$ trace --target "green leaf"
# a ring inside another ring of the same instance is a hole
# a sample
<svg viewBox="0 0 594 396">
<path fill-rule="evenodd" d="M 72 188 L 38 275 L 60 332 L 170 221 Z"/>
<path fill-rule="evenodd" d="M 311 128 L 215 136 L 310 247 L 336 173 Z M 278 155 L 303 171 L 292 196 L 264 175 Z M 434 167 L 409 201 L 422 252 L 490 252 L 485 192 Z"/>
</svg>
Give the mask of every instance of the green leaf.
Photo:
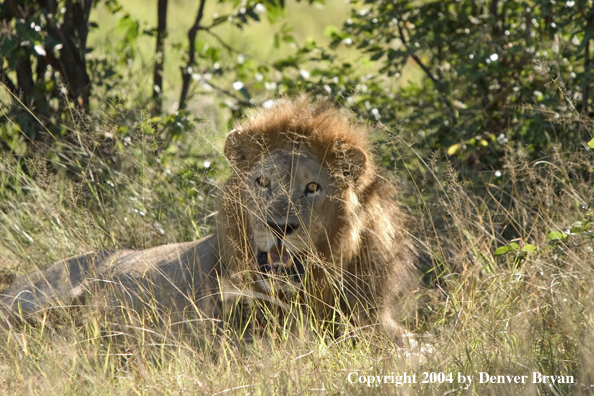
<svg viewBox="0 0 594 396">
<path fill-rule="evenodd" d="M 337 34 L 340 32 L 339 28 L 333 25 L 329 25 L 325 27 L 323 34 L 328 37 L 332 37 L 332 36 Z"/>
<path fill-rule="evenodd" d="M 512 250 L 510 246 L 508 245 L 500 247 L 494 252 L 494 256 L 499 256 L 505 254 L 511 250 Z"/>
<path fill-rule="evenodd" d="M 117 32 L 125 34 L 126 41 L 131 41 L 135 39 L 138 35 L 139 25 L 138 21 L 133 20 L 129 15 L 125 15 L 118 21 L 117 26 Z"/>
<path fill-rule="evenodd" d="M 574 222 L 571 227 L 570 232 L 572 234 L 580 234 L 588 231 L 592 228 L 591 224 L 587 221 L 582 222 L 578 221 L 579 222 Z"/>
<path fill-rule="evenodd" d="M 547 239 L 550 240 L 562 240 L 566 238 L 568 236 L 564 233 L 559 231 L 555 231 L 548 234 Z"/>
<path fill-rule="evenodd" d="M 274 24 L 278 19 L 283 17 L 285 13 L 285 9 L 283 5 L 279 6 L 275 6 L 272 4 L 268 3 L 266 4 L 267 8 L 267 12 L 266 14 L 268 19 L 271 24 Z"/>
<path fill-rule="evenodd" d="M 588 142 L 588 146 L 592 149 L 594 149 L 594 138 Z"/>
<path fill-rule="evenodd" d="M 453 155 L 458 151 L 461 146 L 460 144 L 454 144 L 448 148 L 447 153 L 449 155 Z"/>
<path fill-rule="evenodd" d="M 291 43 L 296 44 L 297 44 L 297 42 L 293 36 L 291 35 L 286 35 L 282 38 L 283 42 Z"/>
<path fill-rule="evenodd" d="M 518 244 L 514 242 L 513 242 L 508 245 L 502 246 L 497 249 L 494 253 L 494 256 L 498 256 L 502 255 L 511 251 L 516 251 L 520 250 Z"/>
<path fill-rule="evenodd" d="M 375 61 L 381 58 L 384 54 L 384 52 L 382 51 L 377 51 L 372 55 L 371 55 L 370 59 L 373 61 Z"/>
<path fill-rule="evenodd" d="M 531 244 L 526 244 L 522 249 L 523 251 L 528 252 L 535 252 L 537 250 L 536 246 L 535 246 Z"/>
</svg>

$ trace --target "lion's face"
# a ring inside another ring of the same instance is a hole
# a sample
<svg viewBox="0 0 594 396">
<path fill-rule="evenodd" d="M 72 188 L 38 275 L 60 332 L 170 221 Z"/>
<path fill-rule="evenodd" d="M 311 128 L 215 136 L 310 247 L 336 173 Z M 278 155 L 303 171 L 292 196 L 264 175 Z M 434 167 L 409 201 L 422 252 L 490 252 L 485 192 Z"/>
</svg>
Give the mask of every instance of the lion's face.
<svg viewBox="0 0 594 396">
<path fill-rule="evenodd" d="M 246 199 L 248 223 L 251 228 L 253 241 L 253 251 L 264 279 L 282 279 L 285 283 L 300 284 L 305 270 L 307 254 L 317 253 L 328 245 L 333 221 L 338 214 L 337 186 L 328 169 L 305 147 L 299 145 L 287 144 L 269 152 L 253 165 L 247 177 L 248 189 Z"/>
<path fill-rule="evenodd" d="M 218 229 L 224 236 L 224 258 L 237 273 L 236 278 L 256 280 L 261 289 L 268 291 L 272 288 L 291 294 L 301 286 L 308 292 L 311 287 L 327 284 L 342 274 L 343 267 L 351 263 L 361 248 L 361 234 L 366 216 L 358 216 L 363 204 L 361 200 L 368 197 L 361 193 L 374 181 L 374 168 L 365 151 L 366 144 L 361 130 L 339 111 L 322 106 L 317 109 L 310 108 L 305 101 L 301 104 L 281 101 L 276 108 L 258 111 L 228 134 L 225 143 L 225 153 L 234 173 L 225 186 Z"/>
</svg>

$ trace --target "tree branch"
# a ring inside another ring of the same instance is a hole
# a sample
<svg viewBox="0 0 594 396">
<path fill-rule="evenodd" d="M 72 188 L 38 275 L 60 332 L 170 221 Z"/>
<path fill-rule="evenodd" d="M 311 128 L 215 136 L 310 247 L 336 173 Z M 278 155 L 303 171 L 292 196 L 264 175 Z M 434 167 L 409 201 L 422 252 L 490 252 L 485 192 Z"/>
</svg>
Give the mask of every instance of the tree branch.
<svg viewBox="0 0 594 396">
<path fill-rule="evenodd" d="M 585 42 L 584 65 L 584 73 L 587 77 L 590 73 L 591 64 L 590 53 L 590 42 L 589 38 L 586 44 Z M 583 87 L 582 98 L 582 103 L 581 110 L 582 114 L 588 114 L 588 110 L 589 88 L 589 83 L 585 82 Z"/>
<path fill-rule="evenodd" d="M 19 5 L 13 0 L 7 0 L 8 5 L 12 13 L 16 18 L 20 19 L 24 19 L 25 17 L 21 11 L 21 9 Z"/>
<path fill-rule="evenodd" d="M 204 83 L 219 92 L 236 100 L 237 102 L 246 107 L 252 107 L 257 105 L 253 103 L 239 98 L 231 92 L 225 89 L 219 87 L 215 85 L 208 81 L 204 81 Z"/>
<path fill-rule="evenodd" d="M 182 91 L 181 91 L 178 109 L 184 109 L 186 104 L 192 73 L 192 67 L 195 63 L 195 43 L 198 30 L 200 30 L 200 23 L 203 17 L 206 0 L 200 0 L 199 9 L 194 23 L 188 32 L 189 47 L 188 52 L 188 60 L 185 66 L 181 68 L 182 78 Z"/>
<path fill-rule="evenodd" d="M 157 31 L 155 53 L 155 59 L 153 75 L 153 91 L 152 98 L 153 102 L 152 111 L 153 115 L 157 115 L 161 113 L 162 109 L 163 87 L 163 73 L 165 53 L 164 50 L 164 41 L 166 34 L 166 29 L 168 0 L 158 0 L 157 10 L 158 16 Z"/>
<path fill-rule="evenodd" d="M 590 43 L 590 38 L 588 37 L 585 44 L 584 61 L 584 75 L 589 78 L 591 70 L 591 59 L 590 54 L 591 50 Z M 588 113 L 588 106 L 589 92 L 590 84 L 586 81 L 584 84 L 582 94 L 582 100 L 581 113 L 587 115 Z M 589 29 L 594 21 L 594 9 L 587 20 L 586 30 Z"/>
<path fill-rule="evenodd" d="M 502 35 L 502 28 L 501 30 L 502 25 L 499 25 L 498 16 L 498 12 L 499 0 L 492 0 L 490 4 L 489 10 L 494 19 L 493 28 L 493 35 L 494 37 L 498 37 Z"/>
<path fill-rule="evenodd" d="M 432 81 L 436 84 L 438 83 L 438 80 L 424 64 L 421 60 L 415 53 L 411 51 L 405 38 L 404 33 L 399 20 L 397 24 L 401 41 L 404 46 L 409 54 L 421 68 Z"/>
<path fill-rule="evenodd" d="M 440 88 L 441 83 L 437 78 L 421 60 L 419 56 L 415 55 L 417 54 L 411 50 L 406 39 L 399 19 L 397 25 L 401 41 L 408 53 L 415 61 L 421 68 L 434 84 L 441 97 L 443 101 L 449 109 L 451 113 L 452 121 L 454 125 L 457 123 L 457 119 L 455 111 L 452 105 L 447 98 Z"/>
<path fill-rule="evenodd" d="M 25 55 L 20 57 L 19 58 L 16 65 L 16 71 L 17 83 L 19 88 L 21 100 L 29 106 L 31 98 L 31 94 L 34 85 L 31 59 L 29 54 Z"/>
<path fill-rule="evenodd" d="M 257 61 L 262 64 L 273 67 L 273 65 L 265 60 L 260 58 L 243 52 L 233 47 L 224 41 L 220 36 L 209 29 L 205 28 L 200 28 L 208 34 L 217 40 L 226 50 L 230 54 L 234 53 L 243 55 L 247 58 L 253 59 Z"/>
<path fill-rule="evenodd" d="M 59 60 L 52 56 L 46 56 L 46 60 L 54 69 L 58 70 L 67 83 L 69 96 L 76 104 L 83 113 L 88 112 L 90 88 L 90 80 L 86 68 L 86 60 L 85 56 L 86 48 L 86 42 L 88 31 L 88 21 L 92 4 L 92 0 L 85 0 L 83 5 L 78 1 L 73 4 L 72 0 L 67 0 L 65 4 L 64 22 L 60 25 L 48 18 L 48 25 L 47 30 L 50 35 L 62 43 L 62 47 L 59 52 Z M 60 67 L 56 67 L 56 60 Z"/>
<path fill-rule="evenodd" d="M 225 22 L 227 22 L 228 19 L 227 19 L 229 15 L 225 16 L 220 17 L 214 21 L 210 25 L 206 26 L 199 26 L 198 29 L 201 30 L 209 30 Z"/>
</svg>

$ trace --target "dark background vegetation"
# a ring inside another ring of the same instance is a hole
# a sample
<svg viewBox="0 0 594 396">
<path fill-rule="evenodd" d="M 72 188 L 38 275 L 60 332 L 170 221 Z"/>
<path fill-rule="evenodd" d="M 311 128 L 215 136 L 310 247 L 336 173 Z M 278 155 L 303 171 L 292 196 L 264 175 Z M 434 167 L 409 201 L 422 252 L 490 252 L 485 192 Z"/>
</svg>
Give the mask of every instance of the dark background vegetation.
<svg viewBox="0 0 594 396">
<path fill-rule="evenodd" d="M 594 9 L 588 1 L 384 1 L 354 2 L 352 14 L 341 27 L 328 26 L 325 33 L 333 40 L 322 46 L 311 39 L 298 43 L 283 20 L 284 1 L 218 1 L 226 6 L 224 14 L 206 15 L 207 0 L 184 4 L 184 9 L 196 15 L 184 41 L 170 42 L 167 35 L 168 0 L 149 5 L 157 8 L 156 27 L 144 26 L 116 1 L 31 1 L 3 0 L 1 9 L 0 78 L 5 91 L 0 141 L 4 150 L 22 158 L 44 146 L 77 139 L 68 128 L 80 124 L 91 130 L 93 116 L 105 111 L 117 97 L 118 87 L 126 77 L 121 67 L 135 56 L 135 41 L 145 34 L 154 38 L 154 52 L 142 73 L 152 67 L 153 81 L 152 96 L 128 104 L 120 111 L 135 114 L 145 108 L 154 116 L 153 129 L 162 130 L 160 149 L 166 149 L 170 138 L 181 132 L 172 126 L 177 118 L 189 116 L 184 111 L 195 96 L 204 94 L 205 87 L 238 117 L 248 108 L 280 95 L 304 90 L 329 97 L 355 111 L 361 119 L 384 124 L 390 131 L 405 127 L 417 133 L 416 147 L 429 152 L 437 150 L 454 157 L 470 171 L 498 168 L 506 146 L 520 146 L 535 158 L 545 155 L 553 143 L 560 143 L 565 150 L 579 150 L 591 137 L 587 117 L 592 109 Z M 216 29 L 226 25 L 241 33 L 265 17 L 277 30 L 273 38 L 275 48 L 292 44 L 290 54 L 270 63 L 230 45 L 219 36 Z M 91 17 L 100 5 L 115 16 L 122 41 L 116 43 L 119 57 L 106 58 L 88 45 L 89 32 L 99 29 L 102 22 Z M 163 63 L 169 46 L 178 46 L 185 55 L 177 66 L 182 81 L 175 87 L 179 97 L 172 111 L 163 111 L 163 89 Z M 411 80 L 406 68 L 411 64 L 422 77 Z M 344 56 L 343 47 L 353 48 L 354 56 Z"/>
</svg>

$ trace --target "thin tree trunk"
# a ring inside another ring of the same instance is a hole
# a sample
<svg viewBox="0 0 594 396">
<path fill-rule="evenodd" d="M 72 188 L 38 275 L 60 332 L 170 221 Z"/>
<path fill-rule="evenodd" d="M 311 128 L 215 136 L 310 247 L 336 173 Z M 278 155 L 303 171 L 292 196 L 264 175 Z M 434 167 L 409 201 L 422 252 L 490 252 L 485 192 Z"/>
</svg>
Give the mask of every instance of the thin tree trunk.
<svg viewBox="0 0 594 396">
<path fill-rule="evenodd" d="M 195 42 L 197 33 L 200 28 L 200 23 L 203 17 L 206 0 L 200 0 L 199 10 L 194 23 L 188 32 L 189 45 L 188 54 L 188 60 L 186 66 L 181 68 L 182 78 L 182 89 L 178 109 L 184 109 L 186 105 L 187 97 L 191 80 L 193 69 L 192 69 L 195 63 Z"/>
<path fill-rule="evenodd" d="M 165 54 L 164 51 L 164 40 L 166 36 L 166 29 L 168 0 L 158 0 L 157 10 L 158 14 L 157 34 L 156 38 L 155 59 L 153 78 L 154 85 L 153 86 L 153 96 L 152 94 L 153 104 L 152 111 L 153 115 L 157 115 L 162 112 L 163 90 L 163 75 Z"/>
<path fill-rule="evenodd" d="M 50 65 L 58 70 L 67 83 L 69 96 L 74 102 L 82 113 L 87 113 L 89 108 L 90 82 L 86 67 L 86 43 L 88 32 L 88 27 L 89 17 L 93 0 L 87 0 L 83 2 L 74 2 L 71 0 L 66 0 L 64 10 L 64 20 L 61 26 L 54 27 L 48 24 L 48 32 L 51 36 L 59 41 L 63 46 L 59 51 L 59 57 L 55 63 L 52 54 L 47 54 L 46 59 Z"/>
<path fill-rule="evenodd" d="M 33 88 L 34 84 L 32 66 L 31 59 L 29 55 L 21 57 L 17 62 L 16 68 L 16 72 L 18 87 L 20 91 L 21 100 L 28 106 L 30 105 L 31 95 Z"/>
<path fill-rule="evenodd" d="M 584 62 L 584 67 L 585 75 L 589 77 L 591 67 L 590 50 L 590 41 L 589 38 L 585 45 Z M 585 82 L 583 87 L 582 98 L 582 104 L 581 113 L 587 115 L 588 111 L 589 87 L 589 83 Z"/>
<path fill-rule="evenodd" d="M 502 35 L 502 24 L 498 19 L 498 12 L 499 0 L 492 0 L 491 4 L 490 5 L 489 10 L 494 19 L 493 28 L 493 34 L 496 38 L 497 37 Z"/>
</svg>

